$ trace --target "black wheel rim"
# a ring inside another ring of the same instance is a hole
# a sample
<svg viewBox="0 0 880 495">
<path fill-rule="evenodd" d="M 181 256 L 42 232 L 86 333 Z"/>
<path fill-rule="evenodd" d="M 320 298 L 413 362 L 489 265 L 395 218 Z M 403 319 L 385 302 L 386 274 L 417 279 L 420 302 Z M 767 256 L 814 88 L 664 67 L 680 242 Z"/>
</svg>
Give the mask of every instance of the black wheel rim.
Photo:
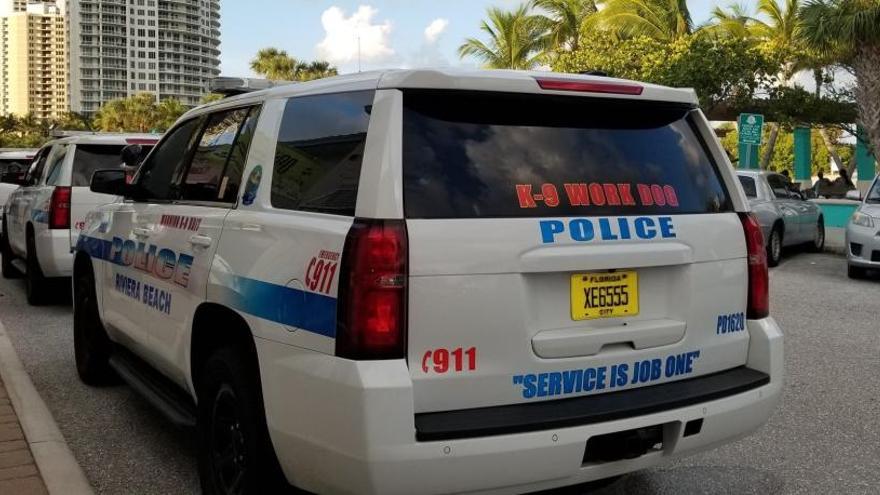
<svg viewBox="0 0 880 495">
<path fill-rule="evenodd" d="M 229 386 L 223 385 L 217 393 L 212 410 L 211 422 L 210 453 L 214 483 L 219 493 L 228 494 L 241 494 L 244 490 L 244 480 L 247 468 L 247 458 L 241 420 L 238 411 L 236 394 Z"/>
</svg>

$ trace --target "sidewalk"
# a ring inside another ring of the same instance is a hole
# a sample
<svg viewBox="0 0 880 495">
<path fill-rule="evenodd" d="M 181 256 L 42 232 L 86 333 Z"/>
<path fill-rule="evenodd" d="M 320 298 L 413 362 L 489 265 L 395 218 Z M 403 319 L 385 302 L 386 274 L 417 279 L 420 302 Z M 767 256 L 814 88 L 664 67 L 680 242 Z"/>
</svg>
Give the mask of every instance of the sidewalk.
<svg viewBox="0 0 880 495">
<path fill-rule="evenodd" d="M 17 416 L 13 408 L 3 382 L 0 380 L 0 493 L 22 495 L 49 494 L 38 470 L 31 452 L 25 439 Z"/>
</svg>

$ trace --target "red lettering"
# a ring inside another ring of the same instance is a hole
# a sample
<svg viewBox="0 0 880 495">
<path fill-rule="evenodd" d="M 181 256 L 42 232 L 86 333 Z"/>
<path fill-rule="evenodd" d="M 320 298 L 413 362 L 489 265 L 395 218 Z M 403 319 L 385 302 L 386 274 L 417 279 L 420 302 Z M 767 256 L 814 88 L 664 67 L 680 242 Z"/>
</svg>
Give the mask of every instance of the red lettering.
<svg viewBox="0 0 880 495">
<path fill-rule="evenodd" d="M 617 189 L 614 184 L 607 183 L 603 185 L 606 198 L 608 206 L 617 206 L 621 204 L 621 200 L 618 194 Z"/>
<path fill-rule="evenodd" d="M 664 185 L 663 189 L 666 199 L 667 205 L 674 207 L 678 207 L 679 205 L 676 192 L 674 188 L 669 185 Z"/>
<path fill-rule="evenodd" d="M 531 189 L 532 191 L 532 186 L 528 184 L 516 184 L 516 192 L 518 197 L 519 203 L 520 208 L 534 208 L 537 206 L 532 196 Z"/>
<path fill-rule="evenodd" d="M 448 349 L 442 348 L 425 351 L 421 359 L 422 370 L 425 374 L 432 372 L 439 374 L 443 374 L 449 372 L 460 372 L 475 371 L 477 368 L 477 351 L 476 347 L 471 347 L 466 349 L 460 347 L 453 349 Z"/>
<path fill-rule="evenodd" d="M 583 183 L 567 183 L 563 185 L 568 197 L 569 203 L 572 206 L 588 206 L 590 205 L 588 189 L 587 188 L 587 184 Z"/>
<path fill-rule="evenodd" d="M 590 183 L 589 188 L 590 194 L 593 204 L 597 206 L 601 206 L 605 205 L 606 201 L 603 189 L 601 184 L 597 183 Z"/>
<path fill-rule="evenodd" d="M 621 198 L 622 204 L 628 206 L 635 206 L 635 201 L 632 195 L 631 189 L 631 185 L 627 183 L 618 183 L 617 186 L 619 195 Z"/>
<path fill-rule="evenodd" d="M 305 279 L 305 284 L 307 287 L 311 286 L 312 271 L 317 260 L 317 259 L 313 257 L 310 262 L 307 268 Z"/>
<path fill-rule="evenodd" d="M 651 190 L 654 201 L 657 206 L 666 206 L 666 200 L 662 187 L 656 184 L 651 185 Z"/>
<path fill-rule="evenodd" d="M 651 206 L 654 204 L 652 196 L 650 186 L 643 184 L 637 184 L 637 189 L 640 199 L 642 206 Z"/>
<path fill-rule="evenodd" d="M 542 185 L 542 191 L 545 205 L 552 207 L 558 206 L 560 202 L 558 192 L 554 184 L 546 183 Z"/>
</svg>

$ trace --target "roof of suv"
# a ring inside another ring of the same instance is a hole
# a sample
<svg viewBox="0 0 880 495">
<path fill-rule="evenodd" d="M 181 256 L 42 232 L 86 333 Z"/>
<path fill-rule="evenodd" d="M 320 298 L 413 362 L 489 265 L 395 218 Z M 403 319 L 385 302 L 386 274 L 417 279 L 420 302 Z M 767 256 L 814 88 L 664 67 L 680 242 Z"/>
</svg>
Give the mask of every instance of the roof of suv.
<svg viewBox="0 0 880 495">
<path fill-rule="evenodd" d="M 493 70 L 454 68 L 434 68 L 429 69 L 393 69 L 350 74 L 301 83 L 293 83 L 231 97 L 196 108 L 191 112 L 198 113 L 203 109 L 261 100 L 274 97 L 287 97 L 300 94 L 321 93 L 332 91 L 351 91 L 369 89 L 413 88 L 430 89 L 449 89 L 479 91 L 496 91 L 522 93 L 576 95 L 675 102 L 697 105 L 698 101 L 693 89 L 672 88 L 658 85 L 601 76 L 537 71 Z M 537 82 L 543 80 L 590 83 L 610 85 L 638 85 L 643 89 L 639 95 L 623 94 L 611 94 L 600 91 L 595 92 L 542 89 Z"/>
<path fill-rule="evenodd" d="M 162 134 L 136 133 L 81 133 L 55 139 L 46 144 L 86 144 L 109 145 L 144 144 L 148 141 L 158 142 Z"/>
</svg>

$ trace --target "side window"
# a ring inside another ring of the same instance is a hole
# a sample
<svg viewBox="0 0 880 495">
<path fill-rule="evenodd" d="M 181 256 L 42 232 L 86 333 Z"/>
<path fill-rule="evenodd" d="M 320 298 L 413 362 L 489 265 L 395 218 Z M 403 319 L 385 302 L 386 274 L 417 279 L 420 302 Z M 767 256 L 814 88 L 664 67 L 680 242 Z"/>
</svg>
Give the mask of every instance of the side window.
<svg viewBox="0 0 880 495">
<path fill-rule="evenodd" d="M 277 208 L 310 211 L 352 216 L 354 212 L 361 166 L 374 91 L 353 92 L 290 98 L 287 102 L 281 123 L 275 155 L 271 191 L 271 204 Z"/>
<path fill-rule="evenodd" d="M 52 148 L 51 146 L 42 149 L 31 165 L 27 173 L 26 184 L 29 185 L 36 185 L 42 176 L 42 173 L 45 167 L 48 158 L 51 152 Z"/>
<path fill-rule="evenodd" d="M 258 108 L 248 107 L 214 113 L 208 117 L 200 138 L 182 187 L 182 199 L 198 201 L 210 201 L 235 202 L 248 149 L 255 125 Z"/>
<path fill-rule="evenodd" d="M 171 130 L 157 146 L 142 165 L 139 170 L 137 181 L 138 196 L 145 199 L 166 200 L 173 200 L 179 197 L 178 185 L 190 152 L 197 131 L 203 121 L 201 118 L 194 118 L 183 123 Z"/>
<path fill-rule="evenodd" d="M 48 185 L 58 185 L 64 161 L 66 157 L 70 145 L 63 145 L 56 147 L 55 153 L 52 156 L 51 161 L 48 166 L 48 173 L 46 183 Z"/>
<path fill-rule="evenodd" d="M 786 182 L 782 176 L 778 175 L 768 175 L 767 178 L 768 183 L 776 198 L 779 199 L 788 199 L 790 195 L 788 186 Z"/>
</svg>

